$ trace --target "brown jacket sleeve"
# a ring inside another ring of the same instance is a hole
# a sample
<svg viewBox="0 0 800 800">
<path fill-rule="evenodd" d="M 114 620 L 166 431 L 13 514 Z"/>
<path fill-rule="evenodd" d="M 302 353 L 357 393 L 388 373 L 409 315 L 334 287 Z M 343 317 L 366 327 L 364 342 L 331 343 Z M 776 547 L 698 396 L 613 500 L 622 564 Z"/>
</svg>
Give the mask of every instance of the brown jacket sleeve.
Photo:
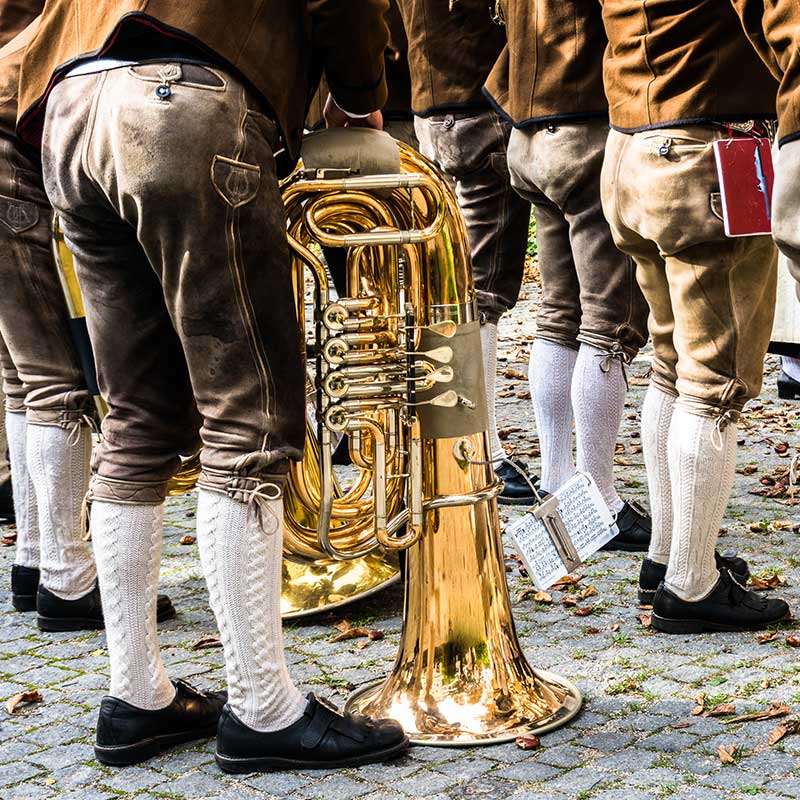
<svg viewBox="0 0 800 800">
<path fill-rule="evenodd" d="M 767 39 L 765 28 L 765 4 L 763 0 L 731 0 L 733 6 L 739 16 L 746 35 L 762 60 L 778 80 L 782 79 L 783 72 L 775 53 Z"/>
<path fill-rule="evenodd" d="M 384 68 L 384 53 L 389 41 L 389 33 L 384 16 L 388 6 L 388 0 L 308 0 L 312 44 L 325 72 L 331 92 L 339 105 L 350 112 L 366 114 L 382 107 L 388 99 Z"/>
</svg>

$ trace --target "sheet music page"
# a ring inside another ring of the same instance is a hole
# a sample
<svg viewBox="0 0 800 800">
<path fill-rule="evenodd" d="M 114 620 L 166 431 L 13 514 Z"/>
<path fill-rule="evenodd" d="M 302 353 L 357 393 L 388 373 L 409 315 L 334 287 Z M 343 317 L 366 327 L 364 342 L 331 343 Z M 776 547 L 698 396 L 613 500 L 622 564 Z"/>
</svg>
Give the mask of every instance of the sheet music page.
<svg viewBox="0 0 800 800">
<path fill-rule="evenodd" d="M 617 534 L 617 527 L 592 477 L 584 473 L 578 473 L 555 493 L 559 500 L 558 509 L 580 558 L 584 561 Z M 537 589 L 547 589 L 568 572 L 543 522 L 529 512 L 517 522 L 507 528 L 507 532 L 511 535 Z"/>
</svg>

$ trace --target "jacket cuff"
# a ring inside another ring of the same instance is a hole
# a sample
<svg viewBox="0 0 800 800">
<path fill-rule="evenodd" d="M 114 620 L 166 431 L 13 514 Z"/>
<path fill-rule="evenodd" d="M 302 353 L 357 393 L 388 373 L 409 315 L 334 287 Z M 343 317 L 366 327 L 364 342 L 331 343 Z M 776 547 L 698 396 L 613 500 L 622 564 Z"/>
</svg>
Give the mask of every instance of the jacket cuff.
<svg viewBox="0 0 800 800">
<path fill-rule="evenodd" d="M 385 73 L 382 69 L 380 76 L 372 85 L 352 86 L 340 82 L 330 73 L 326 74 L 330 91 L 339 107 L 347 113 L 354 115 L 366 115 L 380 109 L 386 104 L 388 97 L 388 90 L 385 78 Z"/>
</svg>

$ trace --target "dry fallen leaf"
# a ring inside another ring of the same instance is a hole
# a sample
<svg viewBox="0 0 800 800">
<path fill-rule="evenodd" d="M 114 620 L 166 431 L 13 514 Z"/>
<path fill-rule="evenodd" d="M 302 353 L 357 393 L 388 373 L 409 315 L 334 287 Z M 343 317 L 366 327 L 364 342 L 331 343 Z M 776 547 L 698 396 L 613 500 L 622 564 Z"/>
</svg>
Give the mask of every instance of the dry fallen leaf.
<svg viewBox="0 0 800 800">
<path fill-rule="evenodd" d="M 4 533 L 2 539 L 0 539 L 0 543 L 3 547 L 7 547 L 12 546 L 16 544 L 17 538 L 17 530 L 11 530 Z"/>
<path fill-rule="evenodd" d="M 528 376 L 520 371 L 512 368 L 506 368 L 502 373 L 503 377 L 510 379 L 512 379 L 528 381 Z"/>
<path fill-rule="evenodd" d="M 569 574 L 560 579 L 553 584 L 551 588 L 561 590 L 567 587 L 576 585 L 583 579 L 583 575 L 573 575 Z"/>
<path fill-rule="evenodd" d="M 739 748 L 735 745 L 730 745 L 728 746 L 720 745 L 717 752 L 720 761 L 724 764 L 734 764 L 735 762 L 734 756 Z"/>
<path fill-rule="evenodd" d="M 567 596 L 562 599 L 562 605 L 569 607 L 575 607 L 578 605 L 578 601 L 575 597 Z"/>
<path fill-rule="evenodd" d="M 17 708 L 21 705 L 42 702 L 43 698 L 41 694 L 38 690 L 34 690 L 30 691 L 22 692 L 15 695 L 7 701 L 6 706 L 7 713 L 11 715 L 15 714 Z"/>
<path fill-rule="evenodd" d="M 779 637 L 780 633 L 781 632 L 776 631 L 757 635 L 755 640 L 760 644 L 767 643 L 773 641 Z"/>
<path fill-rule="evenodd" d="M 775 744 L 788 735 L 797 734 L 800 730 L 800 720 L 790 720 L 783 723 L 772 730 L 768 737 L 768 741 L 771 746 Z"/>
<path fill-rule="evenodd" d="M 344 627 L 344 623 L 340 623 L 334 626 L 340 632 L 329 640 L 333 643 L 336 643 L 356 638 L 366 638 L 370 640 L 378 640 L 384 638 L 384 632 L 381 630 L 371 630 L 359 627 Z"/>
<path fill-rule="evenodd" d="M 684 721 L 686 722 L 681 722 L 671 725 L 671 728 L 676 729 L 683 729 L 688 728 L 692 726 L 692 722 Z"/>
<path fill-rule="evenodd" d="M 579 598 L 586 599 L 597 594 L 596 587 L 592 584 L 579 592 Z"/>
<path fill-rule="evenodd" d="M 698 716 L 704 712 L 705 708 L 706 695 L 702 693 L 695 696 L 694 700 L 697 705 L 693 709 L 691 712 L 691 716 Z"/>
<path fill-rule="evenodd" d="M 641 624 L 644 628 L 650 628 L 652 624 L 652 615 L 647 613 L 643 614 L 637 615 L 637 619 Z"/>
<path fill-rule="evenodd" d="M 621 626 L 620 623 L 616 623 L 610 626 L 610 631 L 615 632 L 619 631 Z"/>
<path fill-rule="evenodd" d="M 760 591 L 779 588 L 787 585 L 788 581 L 786 577 L 776 573 L 766 578 L 751 577 L 751 588 L 757 591 Z"/>
<path fill-rule="evenodd" d="M 800 647 L 800 635 L 794 634 L 787 635 L 785 640 L 787 645 L 791 647 Z"/>
<path fill-rule="evenodd" d="M 588 616 L 592 614 L 594 610 L 594 606 L 587 606 L 585 607 L 581 607 L 576 609 L 573 616 L 583 617 Z"/>
<path fill-rule="evenodd" d="M 773 701 L 768 709 L 758 712 L 754 712 L 723 720 L 727 724 L 754 721 L 760 721 L 785 716 L 791 713 L 791 708 L 783 702 L 777 701 Z"/>
<path fill-rule="evenodd" d="M 537 591 L 534 595 L 534 601 L 545 604 L 551 604 L 553 601 L 552 595 L 545 591 Z"/>
<path fill-rule="evenodd" d="M 196 650 L 218 648 L 222 647 L 222 643 L 219 637 L 209 635 L 201 638 L 191 646 L 193 650 Z"/>
<path fill-rule="evenodd" d="M 713 717 L 724 716 L 734 714 L 736 710 L 734 705 L 729 703 L 722 704 L 719 704 L 710 709 L 706 710 L 702 713 L 702 717 Z"/>
<path fill-rule="evenodd" d="M 534 750 L 541 747 L 541 741 L 538 736 L 531 735 L 527 736 L 518 737 L 515 742 L 517 747 L 523 750 Z"/>
<path fill-rule="evenodd" d="M 601 629 L 594 627 L 587 627 L 583 629 L 583 633 L 587 635 L 595 635 L 601 632 Z"/>
<path fill-rule="evenodd" d="M 191 535 L 186 535 L 180 538 L 180 545 L 191 545 L 195 544 L 197 540 L 195 536 Z"/>
</svg>

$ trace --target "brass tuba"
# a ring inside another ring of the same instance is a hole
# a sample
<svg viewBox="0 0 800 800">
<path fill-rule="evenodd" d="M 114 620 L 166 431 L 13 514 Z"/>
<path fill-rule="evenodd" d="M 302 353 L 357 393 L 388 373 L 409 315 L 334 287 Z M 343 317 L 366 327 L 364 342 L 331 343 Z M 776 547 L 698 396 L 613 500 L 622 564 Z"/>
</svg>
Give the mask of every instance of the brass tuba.
<svg viewBox="0 0 800 800">
<path fill-rule="evenodd" d="M 298 293 L 298 314 L 303 310 L 303 271 L 310 270 L 315 291 L 316 435 L 310 435 L 312 453 L 291 472 L 286 501 L 286 549 L 309 559 L 328 558 L 343 562 L 373 552 L 407 550 L 404 619 L 400 650 L 393 670 L 386 680 L 359 690 L 348 700 L 348 710 L 398 719 L 414 741 L 438 746 L 496 742 L 561 726 L 579 712 L 581 693 L 563 678 L 531 668 L 520 649 L 511 613 L 496 500 L 501 487 L 488 460 L 487 421 L 479 328 L 465 227 L 453 193 L 437 170 L 414 150 L 372 130 L 323 131 L 307 138 L 301 168 L 282 186 Z M 319 246 L 347 250 L 348 296 L 333 298 Z M 352 458 L 361 471 L 349 489 L 340 486 L 331 464 L 334 435 L 348 433 Z"/>
</svg>

